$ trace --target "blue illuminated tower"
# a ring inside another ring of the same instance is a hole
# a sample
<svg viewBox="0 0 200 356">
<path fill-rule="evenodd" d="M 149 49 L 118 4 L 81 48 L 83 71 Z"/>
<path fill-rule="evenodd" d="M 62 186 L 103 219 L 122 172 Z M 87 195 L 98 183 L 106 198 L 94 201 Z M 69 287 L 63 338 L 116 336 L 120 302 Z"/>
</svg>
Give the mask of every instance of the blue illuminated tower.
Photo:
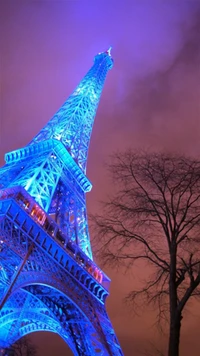
<svg viewBox="0 0 200 356">
<path fill-rule="evenodd" d="M 105 300 L 108 295 L 109 279 L 93 261 L 87 223 L 85 193 L 91 190 L 91 184 L 85 174 L 90 137 L 97 108 L 108 70 L 112 68 L 113 61 L 109 50 L 96 56 L 92 67 L 68 99 L 42 130 L 33 139 L 27 146 L 6 154 L 5 159 L 6 164 L 0 169 L 0 348 L 5 348 L 21 337 L 31 332 L 44 330 L 58 333 L 70 347 L 74 354 L 83 356 L 94 355 L 123 355 L 105 309 Z"/>
</svg>

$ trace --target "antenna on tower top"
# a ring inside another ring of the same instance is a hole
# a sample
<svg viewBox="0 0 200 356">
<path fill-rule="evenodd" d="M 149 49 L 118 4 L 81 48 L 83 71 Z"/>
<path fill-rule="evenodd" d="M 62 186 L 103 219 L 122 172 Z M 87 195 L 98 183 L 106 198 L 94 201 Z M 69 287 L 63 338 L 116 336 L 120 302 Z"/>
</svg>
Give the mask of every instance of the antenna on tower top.
<svg viewBox="0 0 200 356">
<path fill-rule="evenodd" d="M 110 57 L 111 55 L 112 46 L 110 46 L 108 50 L 106 52 Z"/>
</svg>

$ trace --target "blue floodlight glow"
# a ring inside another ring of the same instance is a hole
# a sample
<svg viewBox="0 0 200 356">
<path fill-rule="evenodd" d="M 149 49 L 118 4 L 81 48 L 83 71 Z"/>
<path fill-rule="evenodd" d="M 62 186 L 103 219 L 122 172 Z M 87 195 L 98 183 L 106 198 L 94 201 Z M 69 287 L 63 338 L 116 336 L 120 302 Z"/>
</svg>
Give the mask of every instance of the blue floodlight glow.
<svg viewBox="0 0 200 356">
<path fill-rule="evenodd" d="M 63 105 L 46 125 L 33 139 L 28 145 L 5 155 L 6 165 L 0 169 L 0 332 L 0 348 L 6 348 L 21 337 L 32 332 L 45 330 L 59 334 L 77 356 L 108 356 L 112 355 L 121 356 L 122 352 L 105 309 L 105 301 L 107 296 L 110 280 L 93 261 L 88 228 L 85 193 L 90 191 L 92 186 L 85 174 L 90 139 L 96 112 L 108 70 L 112 68 L 111 48 L 106 51 L 95 56 L 93 66 Z"/>
</svg>

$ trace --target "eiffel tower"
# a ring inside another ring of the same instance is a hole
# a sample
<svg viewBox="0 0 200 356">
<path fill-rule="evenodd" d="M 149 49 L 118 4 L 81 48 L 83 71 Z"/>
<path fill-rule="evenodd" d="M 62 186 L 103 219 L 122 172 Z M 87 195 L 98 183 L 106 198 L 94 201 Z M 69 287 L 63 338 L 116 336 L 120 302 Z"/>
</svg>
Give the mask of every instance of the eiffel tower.
<svg viewBox="0 0 200 356">
<path fill-rule="evenodd" d="M 86 356 L 91 355 L 123 355 L 105 308 L 105 301 L 109 293 L 108 289 L 110 280 L 93 260 L 88 230 L 85 195 L 93 187 L 85 174 L 89 144 L 94 120 L 101 94 L 108 70 L 113 67 L 113 59 L 109 50 L 95 56 L 93 65 L 77 87 L 62 106 L 42 130 L 33 139 L 27 146 L 5 154 L 5 164 L 0 170 L 0 348 L 6 348 L 24 335 L 37 331 L 48 331 L 56 333 L 68 344 L 74 355 Z"/>
</svg>

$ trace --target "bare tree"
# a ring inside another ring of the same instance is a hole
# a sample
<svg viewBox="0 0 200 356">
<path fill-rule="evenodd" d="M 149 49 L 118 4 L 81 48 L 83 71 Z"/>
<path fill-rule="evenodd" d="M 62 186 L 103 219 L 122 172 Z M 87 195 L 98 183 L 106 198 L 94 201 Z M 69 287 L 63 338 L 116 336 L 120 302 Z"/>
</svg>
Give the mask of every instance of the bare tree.
<svg viewBox="0 0 200 356">
<path fill-rule="evenodd" d="M 8 348 L 5 349 L 3 355 L 6 356 L 37 356 L 37 348 L 36 346 L 32 344 L 29 337 L 25 336 L 17 341 L 12 345 Z"/>
<path fill-rule="evenodd" d="M 114 265 L 125 265 L 130 268 L 137 260 L 145 260 L 150 267 L 146 271 L 152 271 L 143 287 L 138 290 L 132 290 L 128 296 L 128 300 L 134 305 L 138 299 L 159 306 L 158 317 L 159 321 L 168 317 L 169 323 L 169 333 L 168 356 L 178 356 L 181 325 L 184 309 L 190 298 L 200 296 L 200 162 L 190 158 L 168 154 L 126 151 L 125 153 L 114 155 L 108 167 L 112 177 L 115 191 L 112 195 L 103 205 L 103 213 L 92 217 L 96 240 L 100 242 L 99 252 L 104 262 Z"/>
</svg>

